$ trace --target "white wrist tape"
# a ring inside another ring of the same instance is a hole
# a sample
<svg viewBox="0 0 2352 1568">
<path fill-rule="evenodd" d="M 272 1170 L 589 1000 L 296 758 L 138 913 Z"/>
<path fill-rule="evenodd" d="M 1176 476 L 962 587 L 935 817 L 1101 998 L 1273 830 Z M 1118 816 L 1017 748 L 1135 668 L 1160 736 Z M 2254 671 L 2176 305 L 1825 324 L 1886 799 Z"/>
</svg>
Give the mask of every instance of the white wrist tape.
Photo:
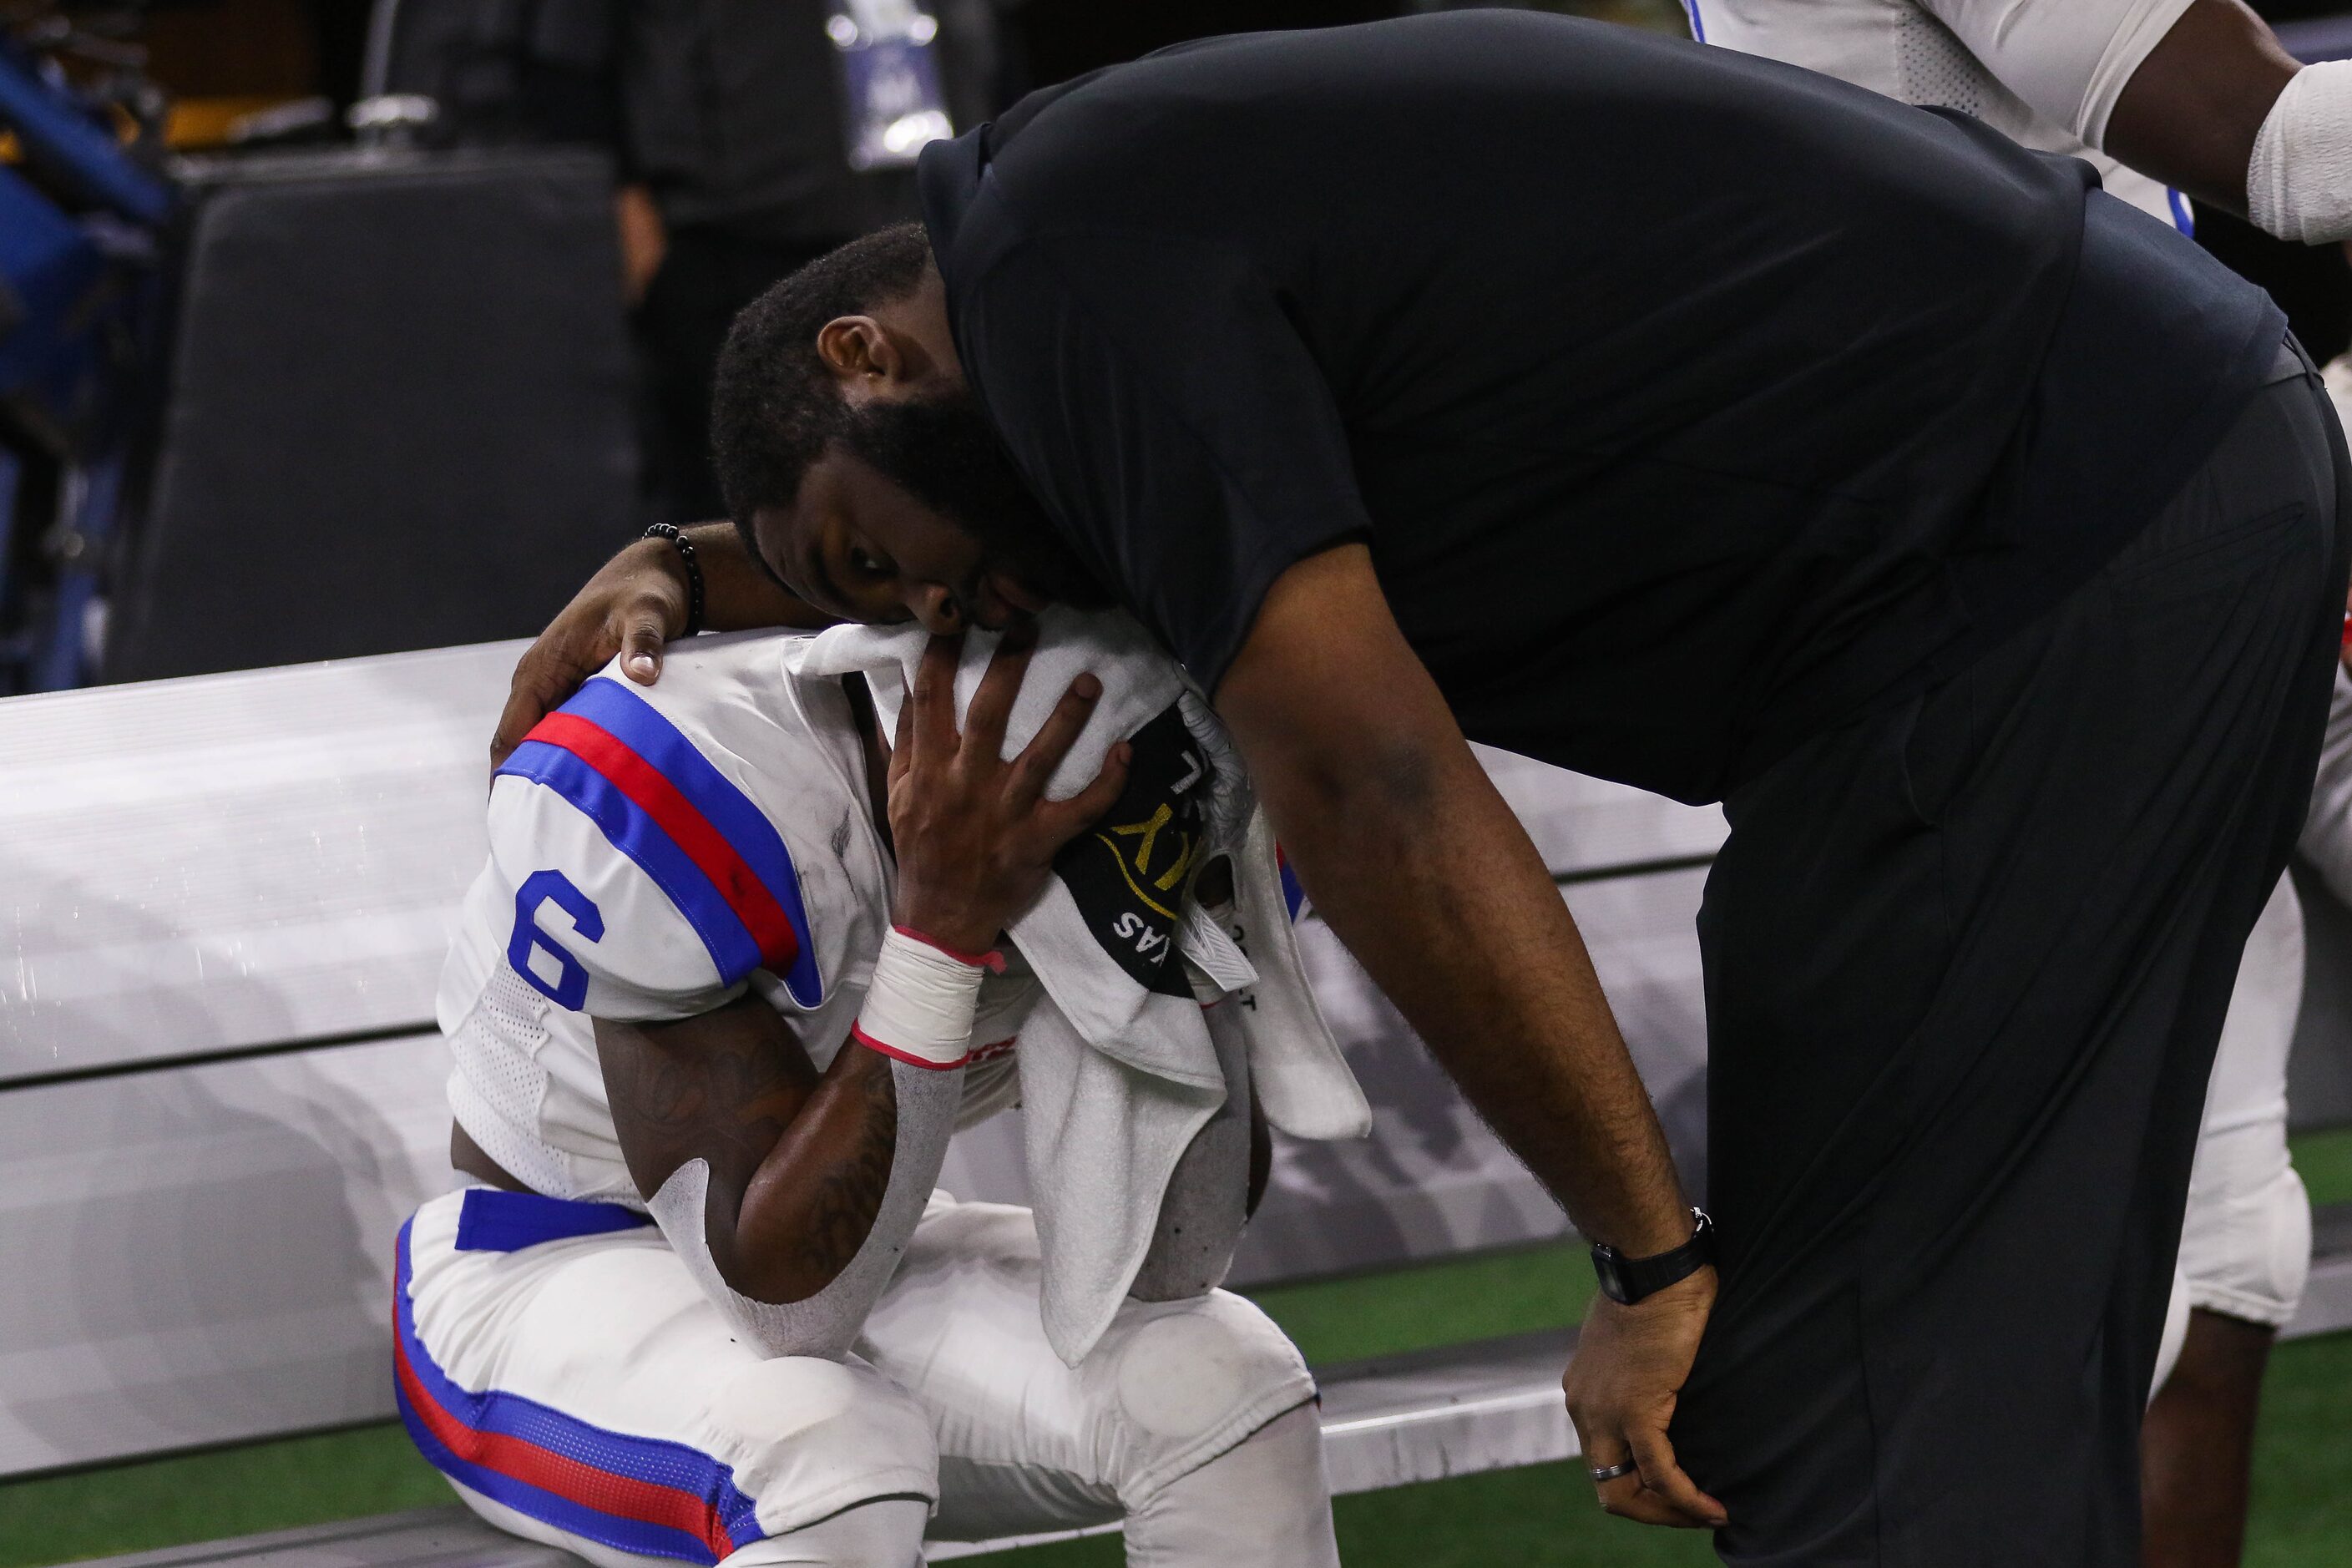
<svg viewBox="0 0 2352 1568">
<path fill-rule="evenodd" d="M 2258 132 L 2247 174 L 2249 216 L 2256 226 L 2282 239 L 2310 245 L 2352 237 L 2352 59 L 2308 65 L 2291 78 Z"/>
<path fill-rule="evenodd" d="M 885 937 L 875 965 L 871 985 L 851 1033 L 860 1043 L 909 1065 L 940 1070 L 961 1068 L 968 1062 L 981 984 L 993 956 L 955 954 L 903 928 L 894 927 Z"/>
</svg>

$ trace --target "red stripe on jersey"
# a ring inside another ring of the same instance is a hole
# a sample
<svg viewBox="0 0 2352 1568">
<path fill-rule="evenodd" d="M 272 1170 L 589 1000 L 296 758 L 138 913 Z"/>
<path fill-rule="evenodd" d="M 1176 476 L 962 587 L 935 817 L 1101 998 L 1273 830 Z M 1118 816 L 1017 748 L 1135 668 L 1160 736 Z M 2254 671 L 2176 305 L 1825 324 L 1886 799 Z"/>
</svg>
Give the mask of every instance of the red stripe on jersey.
<svg viewBox="0 0 2352 1568">
<path fill-rule="evenodd" d="M 582 759 L 647 815 L 709 880 L 752 936 L 761 953 L 763 966 L 781 973 L 799 953 L 799 939 L 786 911 L 725 837 L 666 776 L 625 742 L 599 726 L 574 714 L 559 711 L 544 717 L 529 737 L 558 746 Z"/>
</svg>

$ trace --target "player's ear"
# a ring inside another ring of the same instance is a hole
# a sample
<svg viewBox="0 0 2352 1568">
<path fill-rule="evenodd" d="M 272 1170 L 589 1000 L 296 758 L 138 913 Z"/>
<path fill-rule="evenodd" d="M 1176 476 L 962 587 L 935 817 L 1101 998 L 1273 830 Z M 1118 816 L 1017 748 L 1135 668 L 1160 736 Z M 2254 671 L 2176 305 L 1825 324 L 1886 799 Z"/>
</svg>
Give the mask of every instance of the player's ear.
<svg viewBox="0 0 2352 1568">
<path fill-rule="evenodd" d="M 835 317 L 818 331 L 816 344 L 819 357 L 837 379 L 848 384 L 864 382 L 874 384 L 902 377 L 908 369 L 901 347 L 880 323 L 868 315 Z"/>
</svg>

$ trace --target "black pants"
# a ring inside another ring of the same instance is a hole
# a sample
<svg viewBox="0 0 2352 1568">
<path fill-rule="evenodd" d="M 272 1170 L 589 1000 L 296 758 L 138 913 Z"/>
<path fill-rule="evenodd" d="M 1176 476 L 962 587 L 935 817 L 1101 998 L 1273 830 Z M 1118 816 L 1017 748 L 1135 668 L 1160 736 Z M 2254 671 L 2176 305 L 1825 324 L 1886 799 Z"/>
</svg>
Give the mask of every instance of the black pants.
<svg viewBox="0 0 2352 1568">
<path fill-rule="evenodd" d="M 1717 1546 L 1730 1563 L 2124 1567 L 2138 1562 L 2137 1436 L 2165 1310 L 2205 1087 L 2244 939 L 2284 865 L 2305 811 L 2326 711 L 2347 573 L 2343 437 L 2301 356 L 2250 405 L 2202 468 L 2131 546 L 2053 614 L 1916 700 L 1809 742 L 1726 803 L 1732 828 L 1700 914 L 1710 1026 L 1710 1205 L 1722 1232 L 1722 1294 L 1672 1431 L 1685 1464 L 1731 1515 Z"/>
</svg>

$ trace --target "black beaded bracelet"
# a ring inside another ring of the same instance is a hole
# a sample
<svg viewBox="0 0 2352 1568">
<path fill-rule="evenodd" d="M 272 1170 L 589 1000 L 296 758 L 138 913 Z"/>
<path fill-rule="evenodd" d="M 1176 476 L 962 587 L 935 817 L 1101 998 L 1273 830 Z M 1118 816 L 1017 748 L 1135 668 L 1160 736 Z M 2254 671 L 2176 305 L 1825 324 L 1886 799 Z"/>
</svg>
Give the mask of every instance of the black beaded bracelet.
<svg viewBox="0 0 2352 1568">
<path fill-rule="evenodd" d="M 689 597 L 688 619 L 680 637 L 693 637 L 702 630 L 705 609 L 704 582 L 694 544 L 679 527 L 668 523 L 655 523 L 648 527 L 642 537 L 665 539 L 674 546 L 681 557 L 688 580 Z"/>
</svg>

